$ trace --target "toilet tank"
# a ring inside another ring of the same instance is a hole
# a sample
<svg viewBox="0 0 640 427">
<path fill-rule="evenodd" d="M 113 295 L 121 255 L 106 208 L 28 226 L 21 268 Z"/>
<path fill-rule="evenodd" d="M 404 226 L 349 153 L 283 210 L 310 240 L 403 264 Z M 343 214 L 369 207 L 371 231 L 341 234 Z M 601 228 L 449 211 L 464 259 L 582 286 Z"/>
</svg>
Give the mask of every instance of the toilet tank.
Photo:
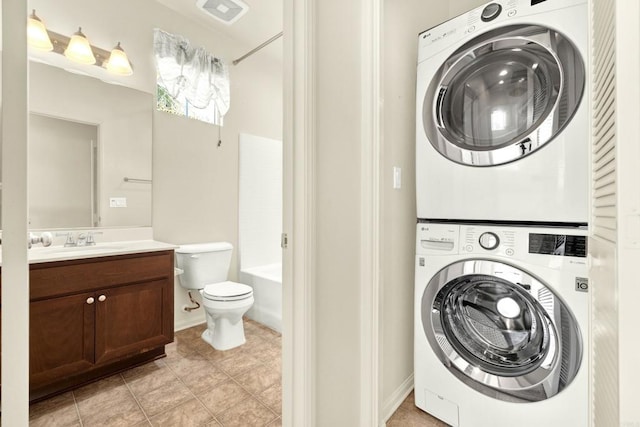
<svg viewBox="0 0 640 427">
<path fill-rule="evenodd" d="M 182 245 L 175 250 L 176 263 L 176 267 L 184 271 L 178 275 L 178 281 L 182 287 L 192 290 L 203 289 L 206 285 L 226 281 L 231 261 L 233 247 L 230 243 L 224 242 L 215 242 L 211 243 L 206 243 Z"/>
</svg>

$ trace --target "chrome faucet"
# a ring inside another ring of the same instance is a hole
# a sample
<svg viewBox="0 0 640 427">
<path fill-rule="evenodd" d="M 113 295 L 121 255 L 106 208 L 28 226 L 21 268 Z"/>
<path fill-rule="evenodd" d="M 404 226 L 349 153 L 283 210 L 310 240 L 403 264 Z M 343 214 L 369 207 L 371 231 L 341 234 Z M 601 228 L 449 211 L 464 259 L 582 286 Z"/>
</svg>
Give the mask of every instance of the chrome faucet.
<svg viewBox="0 0 640 427">
<path fill-rule="evenodd" d="M 76 246 L 76 243 L 72 232 L 65 232 L 63 233 L 56 233 L 55 236 L 66 236 L 66 240 L 64 244 L 65 247 L 71 247 Z"/>
<path fill-rule="evenodd" d="M 102 232 L 90 231 L 87 233 L 87 237 L 85 245 L 87 246 L 91 246 L 96 245 L 95 236 L 96 235 L 100 234 L 100 235 L 104 233 Z"/>
</svg>

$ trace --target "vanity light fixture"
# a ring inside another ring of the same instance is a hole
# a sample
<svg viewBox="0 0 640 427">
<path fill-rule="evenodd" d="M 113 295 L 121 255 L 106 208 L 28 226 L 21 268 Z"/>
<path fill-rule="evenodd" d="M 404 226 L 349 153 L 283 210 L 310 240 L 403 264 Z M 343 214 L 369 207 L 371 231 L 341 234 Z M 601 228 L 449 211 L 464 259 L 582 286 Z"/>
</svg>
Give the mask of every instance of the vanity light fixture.
<svg viewBox="0 0 640 427">
<path fill-rule="evenodd" d="M 52 51 L 62 55 L 75 62 L 88 65 L 94 65 L 102 67 L 111 73 L 122 76 L 128 76 L 133 74 L 133 68 L 125 52 L 121 46 L 120 42 L 110 51 L 91 45 L 86 37 L 83 33 L 81 28 L 69 38 L 61 34 L 46 29 L 43 23 L 34 10 L 28 19 L 27 33 L 29 46 L 42 51 Z"/>
<path fill-rule="evenodd" d="M 77 32 L 73 34 L 63 54 L 68 58 L 79 63 L 92 65 L 96 63 L 96 59 L 94 55 L 90 44 L 80 27 Z"/>
<path fill-rule="evenodd" d="M 53 45 L 50 39 L 44 24 L 36 14 L 34 8 L 28 19 L 27 28 L 27 36 L 29 45 L 37 49 L 45 51 L 49 51 L 53 50 Z"/>
<path fill-rule="evenodd" d="M 126 54 L 122 48 L 120 42 L 119 41 L 115 47 L 112 50 L 108 60 L 106 61 L 105 66 L 108 71 L 118 75 L 128 76 L 132 74 L 133 72 L 131 65 Z"/>
</svg>

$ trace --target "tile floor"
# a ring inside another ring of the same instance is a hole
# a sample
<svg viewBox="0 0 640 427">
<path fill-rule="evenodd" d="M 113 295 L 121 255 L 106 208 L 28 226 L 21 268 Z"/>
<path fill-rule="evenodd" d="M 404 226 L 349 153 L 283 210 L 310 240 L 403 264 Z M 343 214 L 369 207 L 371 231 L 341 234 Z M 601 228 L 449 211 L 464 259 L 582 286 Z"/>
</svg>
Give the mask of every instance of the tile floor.
<svg viewBox="0 0 640 427">
<path fill-rule="evenodd" d="M 60 427 L 65 426 L 169 426 L 173 427 L 206 426 L 281 426 L 281 335 L 250 320 L 245 322 L 246 345 L 223 352 L 215 350 L 199 338 L 204 324 L 175 333 L 175 342 L 166 346 L 167 357 L 30 406 L 30 426 Z"/>
<path fill-rule="evenodd" d="M 414 393 L 413 390 L 410 394 L 387 422 L 386 427 L 447 427 L 448 425 L 417 408 L 414 403 Z"/>
<path fill-rule="evenodd" d="M 200 334 L 205 324 L 176 332 L 174 342 L 166 346 L 167 357 L 30 406 L 30 427 L 151 426 L 189 427 L 194 426 L 236 426 L 240 427 L 261 426 L 276 427 L 281 425 L 281 335 L 251 320 L 245 320 L 246 345 L 224 352 L 217 351 L 201 340 Z M 387 427 L 445 427 L 445 424 L 416 408 L 412 392 L 388 421 Z"/>
</svg>

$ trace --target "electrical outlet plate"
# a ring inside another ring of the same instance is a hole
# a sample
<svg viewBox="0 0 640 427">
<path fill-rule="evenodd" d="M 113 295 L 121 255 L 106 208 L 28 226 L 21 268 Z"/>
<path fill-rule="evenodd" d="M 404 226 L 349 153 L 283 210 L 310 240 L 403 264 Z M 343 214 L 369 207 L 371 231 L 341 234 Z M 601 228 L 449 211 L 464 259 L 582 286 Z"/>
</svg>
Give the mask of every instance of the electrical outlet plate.
<svg viewBox="0 0 640 427">
<path fill-rule="evenodd" d="M 127 201 L 126 197 L 111 197 L 110 200 L 109 206 L 112 208 L 126 208 L 127 206 Z"/>
</svg>

